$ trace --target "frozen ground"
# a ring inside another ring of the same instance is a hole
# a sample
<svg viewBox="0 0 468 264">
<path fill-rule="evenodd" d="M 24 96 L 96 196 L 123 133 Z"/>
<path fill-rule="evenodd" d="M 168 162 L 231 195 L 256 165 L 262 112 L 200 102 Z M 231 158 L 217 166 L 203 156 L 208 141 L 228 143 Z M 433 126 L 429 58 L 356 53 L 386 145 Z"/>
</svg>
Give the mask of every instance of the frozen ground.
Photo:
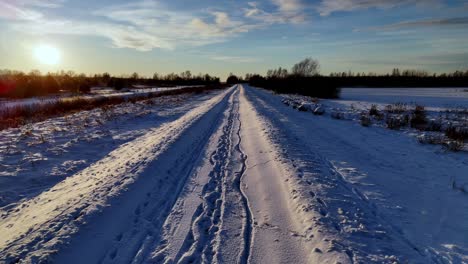
<svg viewBox="0 0 468 264">
<path fill-rule="evenodd" d="M 281 96 L 241 84 L 222 91 L 200 94 L 158 98 L 135 104 L 127 104 L 104 111 L 98 109 L 75 114 L 66 118 L 55 118 L 26 127 L 1 131 L 0 151 L 0 262 L 65 263 L 383 263 L 468 263 L 468 194 L 453 187 L 453 181 L 467 182 L 468 160 L 466 153 L 447 153 L 434 146 L 421 145 L 407 134 L 378 127 L 366 128 L 355 122 L 345 122 L 296 110 L 283 104 Z M 349 99 L 345 94 L 345 100 L 366 101 L 362 97 Z M 328 101 L 332 108 L 341 101 Z"/>
</svg>

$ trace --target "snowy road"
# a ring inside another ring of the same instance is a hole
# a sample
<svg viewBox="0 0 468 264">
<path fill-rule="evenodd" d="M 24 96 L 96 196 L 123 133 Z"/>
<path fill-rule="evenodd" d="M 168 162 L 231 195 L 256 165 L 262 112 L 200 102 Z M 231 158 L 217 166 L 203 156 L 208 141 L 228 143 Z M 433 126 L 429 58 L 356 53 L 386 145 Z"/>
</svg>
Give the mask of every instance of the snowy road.
<svg viewBox="0 0 468 264">
<path fill-rule="evenodd" d="M 449 193 L 438 206 L 458 206 L 458 212 L 445 212 L 443 221 L 423 219 L 425 230 L 420 232 L 404 217 L 414 216 L 414 209 L 428 201 L 419 202 L 400 194 L 371 177 L 358 181 L 365 172 L 377 174 L 380 167 L 385 177 L 401 173 L 389 182 L 395 186 L 415 171 L 392 167 L 398 165 L 363 147 L 359 155 L 348 154 L 356 148 L 342 135 L 333 135 L 340 129 L 347 131 L 347 127 L 335 127 L 322 119 L 290 109 L 281 104 L 279 97 L 268 92 L 243 85 L 237 85 L 212 96 L 176 119 L 151 128 L 140 136 L 117 147 L 106 156 L 36 196 L 25 199 L 3 212 L 0 218 L 0 263 L 223 263 L 391 263 L 395 262 L 428 263 L 464 262 L 468 260 L 468 241 L 461 235 L 466 233 L 467 206 L 465 194 Z M 421 199 L 432 199 L 430 192 L 450 192 L 446 185 L 433 182 L 428 190 L 425 182 L 419 186 L 417 181 L 410 181 L 408 189 L 423 187 Z M 452 173 L 466 172 L 468 165 L 447 157 L 439 166 L 456 166 Z M 360 166 L 356 159 L 372 160 L 371 155 L 383 162 Z M 430 169 L 424 161 L 415 160 L 412 164 L 422 170 Z M 431 178 L 445 178 L 443 168 L 435 171 Z M 391 206 L 400 206 L 402 213 L 396 213 Z M 426 150 L 422 150 L 424 156 L 435 160 Z M 409 151 L 420 151 L 410 146 Z M 396 144 L 407 144 L 396 140 Z"/>
</svg>

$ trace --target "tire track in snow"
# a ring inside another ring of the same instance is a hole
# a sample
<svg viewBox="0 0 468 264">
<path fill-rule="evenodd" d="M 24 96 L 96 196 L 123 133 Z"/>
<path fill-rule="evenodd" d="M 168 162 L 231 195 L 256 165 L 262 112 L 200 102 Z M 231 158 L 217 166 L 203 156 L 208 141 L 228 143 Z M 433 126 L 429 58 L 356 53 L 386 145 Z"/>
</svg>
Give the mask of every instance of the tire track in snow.
<svg viewBox="0 0 468 264">
<path fill-rule="evenodd" d="M 245 210 L 246 216 L 246 220 L 244 228 L 244 246 L 243 251 L 240 256 L 240 263 L 249 263 L 250 253 L 252 241 L 252 231 L 253 215 L 249 203 L 248 198 L 244 191 L 242 187 L 243 180 L 247 167 L 247 163 L 248 157 L 243 151 L 241 146 L 242 142 L 241 131 L 242 127 L 242 123 L 240 119 L 239 108 L 238 104 L 237 114 L 237 118 L 239 123 L 239 127 L 237 131 L 238 143 L 236 146 L 236 150 L 239 152 L 242 159 L 242 166 L 240 172 L 238 172 L 238 186 L 237 184 L 238 189 L 241 194 L 242 200 Z"/>
<path fill-rule="evenodd" d="M 209 132 L 204 135 L 200 141 L 198 141 L 190 151 L 184 154 L 189 158 L 179 160 L 171 170 L 173 175 L 174 173 L 181 175 L 179 183 L 174 190 L 170 190 L 170 194 L 166 196 L 168 198 L 163 208 L 157 208 L 153 211 L 146 214 L 144 212 L 140 212 L 140 206 L 136 209 L 139 212 L 135 214 L 134 226 L 147 225 L 147 221 L 154 223 L 144 230 L 136 234 L 133 230 L 130 237 L 137 237 L 135 241 L 139 241 L 134 251 L 127 257 L 128 261 L 123 261 L 135 264 L 140 263 L 144 263 L 150 253 L 151 247 L 158 236 L 159 231 L 170 210 L 174 205 L 183 188 L 185 183 L 194 170 L 197 160 L 201 157 L 207 138 L 211 133 L 218 122 L 218 121 L 211 123 Z M 100 263 L 115 263 L 115 249 L 106 255 L 111 257 L 106 259 Z M 118 252 L 125 250 L 126 245 L 123 243 L 116 248 Z M 182 167 L 181 173 L 176 173 L 178 169 L 177 167 Z M 161 192 L 156 194 L 161 197 Z M 150 202 L 148 198 L 145 204 Z M 140 220 L 143 216 L 144 220 Z M 157 197 L 153 197 L 154 200 Z"/>
<path fill-rule="evenodd" d="M 199 167 L 190 180 L 185 192 L 180 195 L 179 200 L 166 221 L 163 233 L 163 240 L 156 246 L 151 261 L 159 263 L 191 263 L 195 262 L 214 263 L 247 263 L 249 259 L 252 229 L 252 214 L 249 207 L 247 198 L 242 189 L 242 178 L 245 174 L 247 156 L 241 149 L 241 127 L 239 112 L 239 89 L 231 95 L 223 124 L 213 136 L 208 145 L 205 155 L 205 162 Z M 200 203 L 194 202 L 196 196 L 202 198 Z M 203 184 L 202 189 L 198 184 Z"/>
<path fill-rule="evenodd" d="M 247 96 L 248 90 L 241 86 L 240 99 L 240 119 L 244 125 L 241 131 L 242 141 L 242 150 L 248 157 L 243 179 L 243 190 L 248 201 L 252 216 L 250 249 L 248 259 L 248 263 L 310 263 L 309 254 L 314 250 L 308 239 L 304 234 L 302 224 L 306 219 L 300 215 L 292 205 L 294 193 L 289 192 L 287 179 L 289 175 L 277 157 L 278 151 L 268 140 L 268 135 L 273 132 L 263 121 L 260 117 L 253 102 L 249 101 Z"/>
<path fill-rule="evenodd" d="M 226 256 L 218 256 L 221 254 L 216 248 L 220 246 L 215 239 L 219 234 L 223 219 L 222 209 L 226 204 L 226 192 L 230 190 L 223 185 L 229 184 L 230 171 L 229 167 L 240 163 L 240 169 L 234 172 L 233 179 L 235 190 L 239 194 L 242 204 L 245 216 L 242 224 L 242 249 L 238 256 L 237 262 L 242 263 L 247 263 L 249 257 L 251 241 L 252 217 L 247 198 L 241 187 L 242 181 L 246 167 L 246 161 L 247 157 L 241 149 L 241 126 L 239 114 L 239 91 L 232 95 L 232 104 L 229 110 L 226 127 L 224 126 L 217 150 L 210 155 L 210 160 L 213 165 L 213 169 L 209 174 L 210 179 L 203 191 L 203 203 L 198 208 L 192 219 L 192 224 L 186 238 L 184 246 L 175 258 L 175 261 L 179 263 L 189 263 L 199 261 L 211 263 L 214 262 L 220 262 Z M 234 136 L 238 137 L 233 140 Z"/>
<path fill-rule="evenodd" d="M 221 213 L 223 186 L 223 180 L 226 176 L 226 170 L 232 140 L 230 135 L 233 127 L 232 113 L 235 105 L 231 103 L 227 124 L 223 128 L 223 133 L 219 141 L 218 147 L 210 156 L 210 161 L 213 166 L 212 170 L 209 174 L 209 181 L 204 187 L 202 193 L 203 197 L 203 201 L 198 207 L 192 219 L 192 224 L 181 250 L 175 259 L 179 263 L 191 263 L 201 261 L 211 264 L 216 253 L 212 244 L 220 227 L 221 217 Z M 232 100 L 235 94 L 233 94 L 230 101 Z"/>
</svg>

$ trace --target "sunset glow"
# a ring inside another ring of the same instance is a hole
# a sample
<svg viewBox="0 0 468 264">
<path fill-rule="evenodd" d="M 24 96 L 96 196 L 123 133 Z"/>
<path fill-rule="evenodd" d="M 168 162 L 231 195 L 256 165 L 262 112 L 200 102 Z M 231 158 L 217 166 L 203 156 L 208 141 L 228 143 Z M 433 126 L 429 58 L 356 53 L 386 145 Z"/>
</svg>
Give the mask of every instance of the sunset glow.
<svg viewBox="0 0 468 264">
<path fill-rule="evenodd" d="M 60 59 L 60 53 L 58 49 L 52 46 L 44 44 L 37 46 L 34 50 L 34 55 L 37 60 L 42 64 L 51 65 L 56 65 L 59 63 Z"/>
</svg>

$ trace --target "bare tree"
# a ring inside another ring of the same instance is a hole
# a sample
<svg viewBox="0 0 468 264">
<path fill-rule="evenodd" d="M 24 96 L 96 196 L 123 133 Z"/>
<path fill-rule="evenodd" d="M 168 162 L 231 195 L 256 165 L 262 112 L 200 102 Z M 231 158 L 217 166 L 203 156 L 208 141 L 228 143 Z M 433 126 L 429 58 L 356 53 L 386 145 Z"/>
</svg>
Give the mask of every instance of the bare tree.
<svg viewBox="0 0 468 264">
<path fill-rule="evenodd" d="M 320 66 L 318 60 L 311 58 L 307 58 L 297 63 L 293 66 L 291 70 L 293 75 L 305 77 L 308 76 L 314 76 L 319 74 L 319 70 Z"/>
<path fill-rule="evenodd" d="M 138 73 L 134 72 L 135 73 L 131 74 L 130 78 L 135 80 L 139 79 L 139 77 Z"/>
<path fill-rule="evenodd" d="M 186 79 L 187 80 L 192 78 L 192 74 L 189 70 L 185 70 L 187 71 L 181 73 L 180 76 L 182 79 Z"/>
<path fill-rule="evenodd" d="M 270 78 L 284 78 L 288 77 L 288 73 L 287 69 L 279 67 L 278 69 L 271 69 L 267 71 L 267 77 Z"/>
</svg>

